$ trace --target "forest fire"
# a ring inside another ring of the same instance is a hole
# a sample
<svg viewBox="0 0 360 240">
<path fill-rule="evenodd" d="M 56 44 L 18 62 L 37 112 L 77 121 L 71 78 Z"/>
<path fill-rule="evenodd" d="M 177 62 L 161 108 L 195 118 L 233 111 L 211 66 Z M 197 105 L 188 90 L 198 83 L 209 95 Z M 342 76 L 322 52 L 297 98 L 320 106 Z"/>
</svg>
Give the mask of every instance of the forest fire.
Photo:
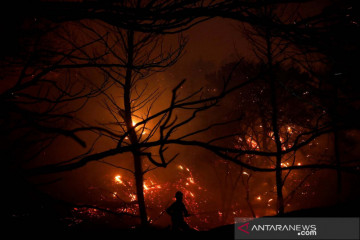
<svg viewBox="0 0 360 240">
<path fill-rule="evenodd" d="M 247 142 L 252 149 L 259 149 L 259 147 L 256 141 L 249 137 L 248 139 L 247 137 Z"/>
<path fill-rule="evenodd" d="M 261 218 L 269 216 L 317 216 L 330 213 L 337 217 L 357 213 L 359 199 L 360 151 L 359 62 L 360 51 L 359 14 L 355 0 L 343 1 L 240 1 L 232 0 L 202 1 L 168 0 L 55 1 L 38 0 L 4 6 L 2 31 L 4 43 L 0 52 L 0 106 L 1 158 L 4 163 L 6 207 L 6 221 L 12 232 L 49 229 L 61 232 L 98 230 L 104 232 L 135 232 L 139 231 L 170 232 L 217 229 L 221 233 L 239 217 Z"/>
<path fill-rule="evenodd" d="M 121 176 L 120 175 L 116 175 L 114 178 L 116 183 L 120 184 L 124 184 L 122 180 L 121 181 Z"/>
<path fill-rule="evenodd" d="M 226 223 L 231 223 L 232 219 L 228 216 L 237 216 L 247 211 L 247 206 L 239 206 L 235 202 L 223 210 L 218 210 L 214 209 L 209 211 L 214 196 L 208 194 L 206 187 L 202 186 L 201 181 L 190 168 L 184 165 L 176 165 L 178 179 L 173 182 L 164 181 L 157 178 L 156 175 L 149 173 L 145 177 L 143 186 L 146 203 L 149 210 L 149 221 L 154 224 L 159 224 L 169 218 L 164 217 L 164 210 L 174 201 L 173 194 L 180 189 L 184 194 L 184 202 L 192 216 L 186 220 L 190 226 L 199 229 L 207 229 L 211 226 L 217 226 Z M 122 206 L 115 209 L 116 213 L 138 214 L 138 209 L 136 192 L 134 180 L 119 174 L 114 174 L 112 183 L 109 186 L 111 192 L 108 200 L 118 202 Z M 254 196 L 254 200 L 250 203 L 256 211 L 260 212 L 256 215 L 273 214 L 275 205 L 273 204 L 274 200 L 273 195 L 268 192 L 265 187 L 265 190 L 258 189 L 264 193 Z M 100 211 L 93 211 L 93 209 L 86 210 L 85 208 L 74 210 L 79 215 L 95 217 L 105 217 L 104 213 Z M 288 182 L 294 182 L 290 185 L 297 184 L 297 176 L 291 174 Z M 240 174 L 250 179 L 254 176 L 247 171 L 240 172 Z M 291 165 L 289 163 L 282 163 L 283 168 Z M 260 213 L 264 207 L 268 209 L 261 214 Z M 214 218 L 215 214 L 219 218 Z"/>
<path fill-rule="evenodd" d="M 149 220 L 152 224 L 162 218 L 165 209 L 174 201 L 173 194 L 177 191 L 182 191 L 184 194 L 184 203 L 188 210 L 193 216 L 187 219 L 188 224 L 195 229 L 208 229 L 209 220 L 214 213 L 215 215 L 217 211 L 206 211 L 208 204 L 211 200 L 207 194 L 207 190 L 197 181 L 190 168 L 183 165 L 178 165 L 177 168 L 179 172 L 179 179 L 176 181 L 171 183 L 167 182 L 162 183 L 157 180 L 155 176 L 147 176 L 144 182 L 144 194 L 149 210 Z M 108 201 L 113 201 L 121 203 L 123 206 L 112 210 L 118 213 L 136 214 L 138 213 L 137 198 L 135 189 L 133 179 L 125 178 L 120 174 L 116 174 L 113 178 L 112 184 L 109 185 L 112 189 Z M 73 210 L 77 216 L 98 218 L 107 216 L 103 212 L 92 208 L 74 208 Z M 221 219 L 220 217 L 219 221 L 213 219 L 212 224 L 217 225 Z M 219 216 L 222 217 L 221 213 Z"/>
<path fill-rule="evenodd" d="M 227 223 L 230 224 L 233 220 L 228 216 L 250 215 L 247 205 L 240 205 L 235 201 L 222 210 L 212 209 L 209 204 L 214 201 L 214 196 L 208 194 L 207 188 L 201 182 L 196 173 L 190 167 L 183 164 L 179 164 L 175 166 L 178 177 L 176 181 L 167 181 L 163 179 L 159 179 L 156 174 L 148 173 L 145 175 L 143 187 L 146 205 L 148 209 L 149 221 L 153 224 L 157 224 L 167 219 L 164 215 L 164 210 L 174 201 L 173 194 L 180 189 L 184 194 L 184 202 L 189 212 L 194 215 L 186 220 L 190 226 L 197 229 L 207 229 L 212 226 L 216 226 Z M 118 213 L 124 213 L 137 215 L 139 211 L 138 208 L 136 191 L 134 179 L 121 174 L 116 174 L 112 176 L 113 181 L 110 187 L 111 196 L 113 201 L 121 203 L 121 207 L 114 210 Z M 275 185 L 272 192 L 270 184 L 264 184 L 263 187 L 257 187 L 256 191 L 262 194 L 253 194 L 252 200 L 248 200 L 247 204 L 254 213 L 251 215 L 257 217 L 265 215 L 271 215 L 276 213 L 276 194 L 275 196 L 276 189 Z M 299 173 L 288 171 L 286 177 L 287 181 L 284 185 L 284 192 L 289 192 L 293 189 L 302 188 L 302 195 L 308 195 L 311 191 L 311 185 L 306 182 L 299 181 Z M 286 150 L 285 143 L 291 148 L 291 136 L 296 131 L 294 127 L 287 126 L 284 131 L 284 137 L 279 137 L 282 144 L 282 150 Z M 291 157 L 286 157 L 281 163 L 281 167 L 302 166 L 299 156 L 294 163 Z M 101 211 L 86 210 L 84 207 L 76 211 L 86 216 L 90 216 L 105 217 Z M 255 136 L 246 138 L 246 144 L 251 149 L 255 149 L 259 150 L 263 147 L 255 140 Z M 240 171 L 240 177 L 248 179 L 245 181 L 253 181 L 253 177 L 257 174 L 247 169 L 246 171 Z M 269 137 L 274 143 L 275 139 L 271 132 L 264 136 Z M 291 207 L 291 203 L 287 203 L 287 207 Z M 306 154 L 305 159 L 310 158 Z M 285 134 L 287 139 L 285 142 Z"/>
</svg>

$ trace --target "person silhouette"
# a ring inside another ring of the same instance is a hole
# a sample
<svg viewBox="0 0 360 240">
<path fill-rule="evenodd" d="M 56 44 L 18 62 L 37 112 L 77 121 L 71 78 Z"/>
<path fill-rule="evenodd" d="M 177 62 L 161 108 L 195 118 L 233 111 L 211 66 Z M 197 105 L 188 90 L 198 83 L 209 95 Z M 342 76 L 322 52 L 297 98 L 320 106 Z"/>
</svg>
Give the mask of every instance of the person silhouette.
<svg viewBox="0 0 360 240">
<path fill-rule="evenodd" d="M 183 200 L 183 194 L 181 191 L 177 191 L 175 195 L 176 200 L 170 207 L 166 209 L 167 215 L 168 213 L 171 217 L 172 225 L 172 230 L 177 231 L 189 231 L 191 230 L 187 223 L 185 222 L 184 217 L 188 217 L 190 216 L 182 200 Z"/>
</svg>

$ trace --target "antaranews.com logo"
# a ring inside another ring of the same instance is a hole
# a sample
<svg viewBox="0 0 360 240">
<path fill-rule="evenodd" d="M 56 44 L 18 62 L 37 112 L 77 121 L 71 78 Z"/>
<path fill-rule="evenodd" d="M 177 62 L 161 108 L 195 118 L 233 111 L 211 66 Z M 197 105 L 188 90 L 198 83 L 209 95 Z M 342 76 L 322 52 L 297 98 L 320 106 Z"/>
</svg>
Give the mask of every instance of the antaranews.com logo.
<svg viewBox="0 0 360 240">
<path fill-rule="evenodd" d="M 235 218 L 235 239 L 359 239 L 359 218 L 290 218 L 269 217 L 265 218 L 260 218 L 256 219 L 250 218 Z"/>
<path fill-rule="evenodd" d="M 315 224 L 311 225 L 299 225 L 301 224 L 293 225 L 264 225 L 257 224 L 259 225 L 254 225 L 250 228 L 252 232 L 257 231 L 269 232 L 270 231 L 277 231 L 281 232 L 288 231 L 296 232 L 298 234 L 296 235 L 307 236 L 315 236 L 317 232 L 316 231 L 316 226 Z M 248 230 L 249 228 L 249 222 L 238 227 L 239 230 L 245 232 L 243 233 L 249 234 Z"/>
</svg>

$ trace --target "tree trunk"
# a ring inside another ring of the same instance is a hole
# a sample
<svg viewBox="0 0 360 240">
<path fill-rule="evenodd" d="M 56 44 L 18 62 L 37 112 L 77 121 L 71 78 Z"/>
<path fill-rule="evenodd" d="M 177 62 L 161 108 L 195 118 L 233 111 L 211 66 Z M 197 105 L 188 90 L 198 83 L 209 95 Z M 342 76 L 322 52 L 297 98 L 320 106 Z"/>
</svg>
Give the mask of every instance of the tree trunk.
<svg viewBox="0 0 360 240">
<path fill-rule="evenodd" d="M 133 152 L 135 178 L 136 186 L 137 201 L 139 206 L 139 211 L 141 220 L 141 224 L 142 226 L 146 226 L 148 224 L 146 208 L 144 196 L 143 178 L 142 161 L 141 157 L 139 153 Z"/>
<path fill-rule="evenodd" d="M 281 164 L 282 160 L 282 153 L 281 155 L 282 148 L 282 144 L 280 139 L 278 121 L 278 114 L 277 93 L 276 78 L 273 67 L 272 50 L 271 34 L 268 29 L 266 32 L 267 56 L 267 61 L 269 73 L 269 78 L 271 95 L 272 115 L 272 120 L 273 134 L 276 146 L 276 177 L 277 199 L 277 211 L 279 215 L 284 215 L 284 202 L 282 190 L 283 185 L 282 174 Z"/>
<path fill-rule="evenodd" d="M 245 186 L 246 192 L 246 198 L 245 198 L 249 208 L 253 217 L 256 218 L 256 215 L 251 203 L 250 198 L 250 193 L 249 182 L 250 176 L 248 176 L 248 179 Z"/>
<path fill-rule="evenodd" d="M 133 125 L 132 115 L 131 100 L 132 74 L 133 69 L 134 47 L 134 32 L 130 30 L 127 33 L 127 55 L 128 53 L 127 60 L 126 71 L 124 89 L 124 108 L 125 112 L 124 119 L 127 129 L 130 142 L 134 146 L 138 146 L 138 137 L 135 129 Z M 147 218 L 146 207 L 144 198 L 143 175 L 142 165 L 142 161 L 140 153 L 141 149 L 137 148 L 133 150 L 134 171 L 136 187 L 137 201 L 139 206 L 139 210 L 141 222 L 142 227 L 148 224 Z"/>
<path fill-rule="evenodd" d="M 342 191 L 342 180 L 341 165 L 341 161 L 339 147 L 339 140 L 338 119 L 338 83 L 335 78 L 334 89 L 334 94 L 333 92 L 334 97 L 334 100 L 332 112 L 331 111 L 334 129 L 333 136 L 334 136 L 334 140 L 333 145 L 334 149 L 335 163 L 337 167 L 337 186 L 338 202 L 340 199 L 340 195 Z"/>
<path fill-rule="evenodd" d="M 281 155 L 276 157 L 276 178 L 277 196 L 277 209 L 278 215 L 283 215 L 284 213 L 284 202 L 282 190 L 283 184 L 282 178 L 281 161 Z"/>
</svg>

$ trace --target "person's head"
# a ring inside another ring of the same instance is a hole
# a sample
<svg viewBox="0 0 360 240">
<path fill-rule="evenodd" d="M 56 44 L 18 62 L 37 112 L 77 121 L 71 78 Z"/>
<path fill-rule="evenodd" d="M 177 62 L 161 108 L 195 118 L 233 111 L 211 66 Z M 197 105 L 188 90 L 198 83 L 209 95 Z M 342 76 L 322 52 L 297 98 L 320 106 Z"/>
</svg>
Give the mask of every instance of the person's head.
<svg viewBox="0 0 360 240">
<path fill-rule="evenodd" d="M 177 201 L 182 201 L 183 197 L 183 193 L 181 191 L 177 191 L 179 192 L 176 192 L 175 197 Z"/>
</svg>

